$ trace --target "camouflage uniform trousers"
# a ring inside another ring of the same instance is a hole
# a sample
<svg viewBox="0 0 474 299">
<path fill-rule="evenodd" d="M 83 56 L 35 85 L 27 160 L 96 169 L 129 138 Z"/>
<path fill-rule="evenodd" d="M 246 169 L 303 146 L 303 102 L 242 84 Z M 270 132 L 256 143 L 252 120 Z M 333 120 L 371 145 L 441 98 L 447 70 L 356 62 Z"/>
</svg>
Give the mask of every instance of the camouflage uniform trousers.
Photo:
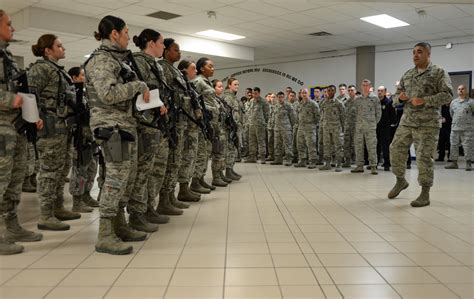
<svg viewBox="0 0 474 299">
<path fill-rule="evenodd" d="M 274 143 L 275 137 L 275 133 L 274 129 L 267 129 L 267 141 L 268 153 L 268 157 L 274 158 L 275 152 L 275 141 Z"/>
<path fill-rule="evenodd" d="M 454 161 L 458 160 L 459 152 L 459 145 L 462 144 L 465 155 L 465 161 L 472 161 L 474 157 L 474 130 L 451 130 L 450 141 L 451 145 L 450 154 L 450 159 Z"/>
<path fill-rule="evenodd" d="M 225 158 L 226 164 L 226 168 L 233 168 L 234 165 L 238 155 L 238 150 L 232 141 L 228 140 L 230 141 L 227 144 L 227 153 Z"/>
<path fill-rule="evenodd" d="M 157 198 L 158 194 L 162 187 L 164 180 L 165 173 L 167 168 L 168 160 L 169 156 L 171 155 L 169 145 L 169 138 L 163 136 L 160 141 L 156 149 L 153 162 L 153 167 L 148 180 L 147 185 L 147 198 L 148 196 L 147 204 L 149 208 L 154 209 L 156 205 L 155 200 Z"/>
<path fill-rule="evenodd" d="M 319 156 L 319 161 L 322 161 L 324 157 L 324 144 L 323 133 L 323 129 L 321 125 L 319 125 L 317 131 L 317 143 L 316 148 L 318 152 Z"/>
<path fill-rule="evenodd" d="M 61 176 L 63 180 L 64 181 L 65 181 L 71 170 L 72 166 L 72 162 L 74 155 L 75 150 L 72 144 L 72 137 L 73 139 L 72 133 L 69 129 L 67 135 L 67 143 L 68 147 L 67 158 L 65 162 L 64 169 L 63 167 Z M 56 204 L 57 206 L 61 206 L 64 202 L 64 190 L 65 184 L 63 184 L 58 186 L 56 198 Z"/>
<path fill-rule="evenodd" d="M 103 218 L 112 218 L 116 216 L 118 211 L 126 206 L 129 200 L 129 197 L 133 188 L 135 180 L 137 168 L 138 143 L 136 142 L 128 142 L 129 159 L 124 161 L 116 162 L 107 162 L 111 159 L 108 152 L 104 150 L 105 166 L 105 179 L 103 186 L 100 202 L 100 216 Z M 131 133 L 138 141 L 136 127 L 121 128 L 126 132 Z M 106 141 L 102 145 L 106 146 Z"/>
<path fill-rule="evenodd" d="M 199 142 L 199 136 L 200 128 L 196 124 L 192 123 L 188 123 L 188 128 L 185 133 L 184 147 L 181 166 L 179 170 L 178 177 L 178 183 L 189 183 L 190 179 L 193 175 L 196 164 Z"/>
<path fill-rule="evenodd" d="M 282 161 L 283 157 L 285 157 L 287 162 L 291 162 L 293 158 L 293 154 L 292 143 L 293 139 L 292 130 L 275 130 L 275 142 L 274 140 L 275 148 L 275 161 Z"/>
<path fill-rule="evenodd" d="M 219 128 L 215 131 L 219 133 L 220 150 L 217 152 L 212 152 L 212 143 L 211 146 L 211 155 L 212 159 L 211 164 L 211 169 L 213 170 L 220 171 L 225 170 L 225 158 L 227 154 L 228 146 L 227 147 L 228 141 L 228 136 L 227 138 L 228 133 L 226 129 L 224 128 L 219 124 Z"/>
<path fill-rule="evenodd" d="M 300 161 L 305 160 L 315 161 L 317 160 L 316 141 L 316 127 L 311 127 L 307 128 L 299 127 L 297 137 L 298 149 L 298 153 Z"/>
<path fill-rule="evenodd" d="M 137 213 L 142 214 L 146 212 L 147 210 L 148 197 L 145 196 L 148 188 L 148 181 L 151 175 L 153 168 L 155 156 L 160 139 L 160 131 L 153 128 L 139 127 L 139 133 L 137 165 L 137 172 L 133 187 L 127 207 L 127 211 L 130 213 Z"/>
<path fill-rule="evenodd" d="M 241 141 L 242 151 L 242 156 L 248 156 L 249 152 L 249 125 L 248 123 L 244 123 L 242 131 L 242 137 Z"/>
<path fill-rule="evenodd" d="M 35 153 L 33 145 L 31 143 L 27 143 L 27 153 L 26 157 L 27 168 L 25 176 L 28 177 L 38 173 L 39 167 L 39 162 L 35 157 Z"/>
<path fill-rule="evenodd" d="M 298 128 L 296 125 L 293 129 L 292 134 L 292 146 L 293 158 L 294 156 L 297 160 L 298 158 L 298 153 L 297 138 Z"/>
<path fill-rule="evenodd" d="M 345 161 L 351 162 L 355 157 L 355 139 L 354 141 L 355 135 L 355 125 L 350 125 L 352 126 L 347 126 L 345 127 L 344 138 L 344 147 L 343 145 L 344 155 Z"/>
<path fill-rule="evenodd" d="M 258 158 L 262 160 L 266 159 L 265 158 L 266 146 L 266 139 L 265 141 L 266 136 L 265 131 L 266 133 L 266 129 L 264 126 L 258 125 L 250 125 L 249 128 L 249 150 L 248 157 L 251 159 L 256 159 L 257 151 L 258 153 Z"/>
<path fill-rule="evenodd" d="M 342 130 L 338 127 L 324 127 L 323 130 L 324 158 L 325 161 L 331 161 L 334 153 L 335 157 L 335 161 L 339 163 L 342 159 L 343 154 L 341 138 L 341 134 Z"/>
<path fill-rule="evenodd" d="M 406 168 L 407 153 L 412 143 L 414 143 L 416 154 L 416 159 L 419 172 L 418 177 L 418 182 L 420 186 L 430 187 L 433 185 L 434 167 L 433 156 L 436 150 L 439 133 L 439 128 L 433 127 L 411 127 L 402 125 L 398 127 L 393 140 L 390 146 L 390 159 L 392 167 L 392 171 L 396 177 L 402 178 L 405 174 Z"/>
<path fill-rule="evenodd" d="M 200 179 L 201 177 L 205 176 L 208 167 L 208 163 L 210 156 L 210 151 L 208 147 L 208 142 L 201 131 L 199 131 L 198 136 L 198 145 L 197 154 L 192 177 Z"/>
<path fill-rule="evenodd" d="M 181 166 L 183 156 L 185 132 L 187 128 L 187 124 L 184 120 L 180 120 L 177 124 L 177 141 L 176 148 L 172 154 L 171 152 L 168 157 L 167 170 L 166 168 L 165 178 L 162 186 L 162 190 L 169 193 L 174 192 L 175 187 L 178 180 L 178 176 L 179 170 Z"/>
<path fill-rule="evenodd" d="M 81 196 L 91 191 L 94 183 L 95 175 L 96 177 L 98 167 L 96 158 L 91 159 L 91 161 L 86 165 L 77 165 L 77 159 L 75 156 L 72 163 L 71 177 L 69 187 L 69 191 L 71 195 L 76 196 Z"/>
<path fill-rule="evenodd" d="M 39 168 L 37 188 L 37 192 L 40 203 L 41 210 L 48 214 L 55 207 L 61 207 L 64 202 L 64 191 L 65 181 L 71 165 L 71 147 L 68 141 L 69 137 L 67 132 L 63 133 L 58 133 L 53 136 L 49 137 L 40 138 L 37 144 L 39 155 Z"/>
<path fill-rule="evenodd" d="M 18 135 L 9 122 L 7 122 L 0 120 L 0 217 L 11 217 L 16 215 L 16 209 L 20 201 L 23 183 L 27 166 L 26 161 L 27 141 L 25 136 Z"/>
<path fill-rule="evenodd" d="M 375 128 L 371 129 L 356 129 L 354 142 L 355 146 L 356 156 L 356 166 L 364 166 L 364 144 L 366 145 L 368 153 L 369 165 L 372 166 L 377 166 L 376 144 L 377 146 L 376 129 Z M 406 155 L 408 148 L 405 151 L 405 163 L 406 161 Z"/>
</svg>

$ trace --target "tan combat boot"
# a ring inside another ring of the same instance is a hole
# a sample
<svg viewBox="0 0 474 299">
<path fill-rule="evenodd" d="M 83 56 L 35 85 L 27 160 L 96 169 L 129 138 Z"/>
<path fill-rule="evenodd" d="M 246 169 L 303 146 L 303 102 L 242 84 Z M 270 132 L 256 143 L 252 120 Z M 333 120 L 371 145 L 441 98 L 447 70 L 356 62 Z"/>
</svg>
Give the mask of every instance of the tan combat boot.
<svg viewBox="0 0 474 299">
<path fill-rule="evenodd" d="M 411 202 L 411 206 L 414 207 L 422 207 L 430 205 L 429 193 L 430 187 L 428 186 L 422 186 L 422 190 L 418 198 Z"/>
<path fill-rule="evenodd" d="M 191 191 L 196 192 L 202 194 L 208 194 L 212 191 L 209 189 L 204 187 L 199 183 L 199 179 L 193 177 L 191 181 L 190 190 L 193 190 Z"/>
<path fill-rule="evenodd" d="M 114 226 L 114 230 L 116 234 L 122 241 L 127 242 L 144 241 L 146 238 L 147 234 L 143 232 L 137 231 L 129 226 L 125 218 L 125 214 L 124 213 L 123 208 L 119 208 L 119 210 L 113 221 Z"/>
<path fill-rule="evenodd" d="M 73 196 L 73 203 L 72 210 L 73 212 L 84 213 L 91 213 L 93 210 L 94 209 L 90 207 L 85 204 L 82 199 L 83 198 L 82 195 L 78 195 L 80 196 Z"/>
<path fill-rule="evenodd" d="M 180 186 L 178 195 L 177 199 L 180 201 L 191 202 L 197 202 L 201 200 L 201 199 L 200 195 L 197 195 L 193 193 L 190 191 L 188 183 L 187 182 L 185 183 L 180 183 Z"/>
<path fill-rule="evenodd" d="M 22 252 L 23 252 L 24 248 L 22 245 L 16 244 L 10 241 L 5 240 L 3 236 L 0 235 L 0 255 L 9 255 L 18 254 Z"/>
<path fill-rule="evenodd" d="M 160 214 L 173 216 L 177 215 L 181 215 L 183 214 L 183 210 L 177 208 L 171 204 L 169 198 L 171 193 L 167 192 L 161 191 L 159 195 L 159 203 L 156 211 Z"/>
<path fill-rule="evenodd" d="M 54 216 L 53 208 L 50 206 L 41 206 L 40 211 L 41 209 L 41 214 L 37 225 L 38 229 L 44 230 L 61 231 L 69 230 L 70 229 L 70 225 L 62 222 L 59 220 Z"/>
<path fill-rule="evenodd" d="M 453 161 L 449 163 L 449 164 L 445 166 L 445 169 L 456 169 L 460 168 L 458 166 L 458 164 L 456 160 L 453 160 Z"/>
<path fill-rule="evenodd" d="M 401 178 L 397 177 L 397 180 L 395 185 L 392 189 L 388 194 L 388 198 L 390 199 L 394 199 L 395 198 L 399 195 L 401 191 L 407 188 L 408 188 L 409 184 L 405 179 L 404 177 Z"/>
<path fill-rule="evenodd" d="M 212 191 L 216 189 L 216 187 L 211 185 L 212 184 L 209 184 L 205 181 L 204 176 L 199 179 L 199 184 L 205 188 L 210 189 Z"/>
<path fill-rule="evenodd" d="M 5 218 L 5 223 L 6 231 L 4 235 L 4 239 L 8 242 L 34 242 L 41 241 L 43 237 L 42 233 L 38 233 L 31 231 L 25 230 L 19 223 L 17 216 L 10 216 Z"/>
<path fill-rule="evenodd" d="M 97 252 L 106 253 L 114 255 L 124 255 L 132 253 L 133 249 L 131 245 L 126 244 L 121 240 L 117 236 L 114 231 L 113 222 L 111 218 L 105 218 L 101 217 L 99 225 L 98 238 L 96 243 L 95 248 Z"/>
</svg>

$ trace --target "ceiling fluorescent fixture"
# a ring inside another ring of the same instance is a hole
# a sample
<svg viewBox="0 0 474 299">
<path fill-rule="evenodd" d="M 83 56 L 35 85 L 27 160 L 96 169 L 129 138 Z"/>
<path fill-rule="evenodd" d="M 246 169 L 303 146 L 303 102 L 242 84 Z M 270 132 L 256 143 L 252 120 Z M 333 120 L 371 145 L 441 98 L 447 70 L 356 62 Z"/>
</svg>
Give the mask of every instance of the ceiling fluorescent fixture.
<svg viewBox="0 0 474 299">
<path fill-rule="evenodd" d="M 382 15 L 377 15 L 366 17 L 359 18 L 364 21 L 386 29 L 391 28 L 401 27 L 411 25 L 409 24 L 386 14 L 380 14 Z"/>
<path fill-rule="evenodd" d="M 198 32 L 195 34 L 208 37 L 213 38 L 225 40 L 236 40 L 245 38 L 245 36 L 242 36 L 224 32 L 213 30 L 207 30 L 199 32 Z"/>
</svg>

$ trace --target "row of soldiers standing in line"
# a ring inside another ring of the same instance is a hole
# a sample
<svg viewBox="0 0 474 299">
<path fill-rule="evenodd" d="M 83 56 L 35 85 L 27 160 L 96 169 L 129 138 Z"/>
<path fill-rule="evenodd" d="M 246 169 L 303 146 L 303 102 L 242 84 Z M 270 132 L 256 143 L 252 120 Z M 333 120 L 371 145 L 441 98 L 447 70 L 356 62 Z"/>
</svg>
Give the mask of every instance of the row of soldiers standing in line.
<svg viewBox="0 0 474 299">
<path fill-rule="evenodd" d="M 351 172 L 363 172 L 363 166 L 365 161 L 364 148 L 368 151 L 368 158 L 372 174 L 377 174 L 377 164 L 383 157 L 385 170 L 389 169 L 389 158 L 388 149 L 392 135 L 391 128 L 396 122 L 395 110 L 391 102 L 385 95 L 386 91 L 384 87 L 380 88 L 384 95 L 380 98 L 372 94 L 372 88 L 370 80 L 362 80 L 362 93 L 358 93 L 354 85 L 350 85 L 347 95 L 345 83 L 339 86 L 341 92 L 339 96 L 335 97 L 336 89 L 334 85 L 329 86 L 324 90 L 325 96 L 320 98 L 320 88 L 315 90 L 315 100 L 311 100 L 308 89 L 301 89 L 297 97 L 293 90 L 287 88 L 287 100 L 283 92 L 267 94 L 266 101 L 259 97 L 259 89 L 254 89 L 252 97 L 245 105 L 249 121 L 243 125 L 248 131 L 248 153 L 245 162 L 252 163 L 256 162 L 258 157 L 263 164 L 270 160 L 272 165 L 281 165 L 314 168 L 321 164 L 320 170 L 331 170 L 334 166 L 336 172 L 342 171 L 342 167 L 348 167 L 355 162 L 357 167 Z M 247 144 L 245 133 L 244 138 L 244 148 Z M 263 138 L 266 128 L 267 140 Z"/>
<path fill-rule="evenodd" d="M 32 48 L 33 54 L 40 58 L 25 72 L 20 72 L 7 46 L 14 32 L 9 15 L 0 10 L 0 44 L 2 60 L 0 99 L 0 112 L 2 116 L 0 125 L 1 213 L 7 229 L 0 239 L 0 254 L 13 254 L 23 252 L 23 246 L 15 243 L 41 241 L 42 234 L 24 229 L 18 221 L 17 211 L 27 166 L 27 132 L 15 129 L 14 119 L 21 119 L 22 98 L 18 93 L 17 74 L 24 74 L 22 83 L 37 99 L 40 120 L 29 129 L 39 135 L 32 140 L 38 152 L 37 192 L 41 211 L 38 228 L 42 230 L 63 231 L 71 228 L 65 221 L 77 219 L 99 203 L 90 197 L 90 191 L 99 167 L 100 204 L 100 220 L 96 251 L 112 254 L 129 254 L 134 248 L 125 242 L 146 240 L 147 233 L 157 232 L 159 224 L 168 223 L 170 215 L 181 215 L 191 202 L 199 201 L 201 196 L 241 178 L 233 169 L 237 154 L 236 147 L 242 109 L 236 97 L 240 82 L 233 78 L 228 80 L 225 90 L 221 81 L 210 82 L 214 72 L 213 61 L 204 57 L 195 62 L 182 60 L 179 45 L 171 38 L 164 39 L 160 33 L 151 29 L 144 30 L 132 40 L 141 51 L 132 54 L 128 49 L 129 38 L 127 25 L 122 19 L 108 15 L 100 21 L 95 37 L 102 44 L 91 55 L 81 68 L 72 68 L 69 75 L 58 62 L 65 57 L 65 49 L 58 37 L 51 34 L 44 34 Z M 136 109 L 137 95 L 148 103 L 157 88 L 164 105 L 158 108 L 140 111 Z M 73 210 L 66 210 L 64 203 L 64 185 L 72 162 L 72 173 L 69 192 L 73 195 Z M 210 185 L 204 179 L 210 158 L 213 179 Z M 179 194 L 174 195 L 177 182 L 180 186 Z M 27 173 L 26 178 L 33 182 L 32 175 Z M 156 208 L 155 200 L 159 194 L 159 202 Z M 129 214 L 128 222 L 125 216 L 125 208 Z M 180 60 L 178 67 L 173 66 Z"/>
</svg>

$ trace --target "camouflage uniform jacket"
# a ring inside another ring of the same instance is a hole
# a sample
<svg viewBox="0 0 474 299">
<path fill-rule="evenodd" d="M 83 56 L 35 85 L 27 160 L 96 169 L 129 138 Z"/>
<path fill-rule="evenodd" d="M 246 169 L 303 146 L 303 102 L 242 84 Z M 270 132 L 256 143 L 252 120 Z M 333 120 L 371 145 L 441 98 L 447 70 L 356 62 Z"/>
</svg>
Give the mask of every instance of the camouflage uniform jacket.
<svg viewBox="0 0 474 299">
<path fill-rule="evenodd" d="M 321 109 L 323 117 L 322 124 L 323 128 L 327 128 L 331 127 L 332 128 L 339 127 L 342 129 L 344 126 L 344 115 L 345 113 L 343 104 L 337 100 L 333 98 L 334 99 L 328 99 L 324 100 L 321 104 Z"/>
<path fill-rule="evenodd" d="M 267 129 L 270 130 L 274 130 L 275 128 L 275 115 L 276 103 L 270 102 L 272 103 L 268 103 L 269 109 L 269 117 L 267 125 Z"/>
<path fill-rule="evenodd" d="M 121 71 L 125 70 L 132 72 L 130 68 L 124 61 L 130 52 L 110 42 L 110 40 L 103 40 L 101 45 L 91 56 L 89 60 L 85 62 L 86 88 L 91 108 L 91 128 L 108 127 L 118 126 L 122 128 L 136 128 L 136 121 L 133 117 L 132 112 L 132 101 L 137 93 L 143 93 L 147 88 L 146 83 L 138 80 L 135 75 L 135 80 L 126 83 L 120 75 Z"/>
<path fill-rule="evenodd" d="M 38 105 L 41 112 L 57 116 L 58 117 L 63 118 L 74 112 L 71 107 L 75 106 L 76 96 L 74 86 L 70 77 L 64 69 L 64 67 L 49 59 L 45 58 L 46 59 L 38 59 L 30 68 L 28 72 L 28 81 L 31 93 L 36 93 L 38 100 Z"/>
<path fill-rule="evenodd" d="M 164 59 L 157 62 L 162 67 L 165 80 L 167 84 L 170 88 L 174 90 L 173 97 L 174 104 L 177 108 L 180 107 L 184 110 L 190 115 L 194 115 L 193 114 L 191 107 L 190 97 L 187 94 L 187 89 L 186 80 L 181 72 L 175 67 L 166 60 Z M 181 113 L 179 116 L 179 121 L 187 121 L 186 116 Z"/>
<path fill-rule="evenodd" d="M 293 127 L 297 120 L 296 112 L 294 110 L 292 106 L 292 105 L 285 101 L 283 104 L 279 103 L 275 104 L 274 109 L 275 126 L 274 127 L 275 130 L 292 130 Z"/>
<path fill-rule="evenodd" d="M 425 103 L 420 106 L 414 106 L 409 101 L 405 103 L 404 112 L 401 119 L 400 124 L 405 126 L 416 127 L 441 127 L 441 122 L 440 107 L 444 104 L 449 103 L 453 97 L 453 92 L 450 79 L 448 73 L 441 68 L 430 63 L 426 70 L 420 73 L 416 67 L 409 70 L 404 74 L 400 81 L 400 86 L 393 98 L 396 105 L 399 101 L 399 93 L 403 90 L 409 99 L 416 97 L 424 98 Z"/>
<path fill-rule="evenodd" d="M 269 106 L 267 102 L 261 97 L 257 97 L 259 98 L 253 98 L 250 100 L 249 109 L 249 124 L 252 125 L 267 127 L 266 126 L 269 119 Z"/>
<path fill-rule="evenodd" d="M 474 131 L 474 99 L 466 99 L 463 101 L 460 100 L 460 98 L 456 98 L 451 102 L 450 107 L 450 113 L 452 117 L 452 125 L 451 130 L 463 130 Z"/>
<path fill-rule="evenodd" d="M 356 129 L 376 129 L 377 124 L 380 120 L 382 112 L 380 102 L 378 97 L 369 94 L 367 97 L 363 96 L 356 97 L 355 101 L 356 117 Z"/>
<path fill-rule="evenodd" d="M 345 103 L 345 117 L 344 128 L 348 128 L 355 127 L 356 122 L 357 110 L 355 105 L 356 99 L 357 98 L 351 98 L 349 97 Z"/>
<path fill-rule="evenodd" d="M 298 117 L 298 128 L 308 129 L 309 128 L 316 128 L 320 120 L 320 110 L 318 105 L 315 101 L 309 100 L 305 101 L 301 101 L 299 104 Z"/>
<path fill-rule="evenodd" d="M 215 91 L 210 80 L 202 75 L 199 75 L 192 81 L 195 87 L 197 92 L 203 96 L 206 107 L 206 109 L 212 113 L 212 118 L 211 123 L 215 126 L 222 122 L 221 111 L 221 105 L 216 98 Z"/>
<path fill-rule="evenodd" d="M 235 93 L 230 90 L 226 89 L 224 92 L 223 97 L 223 101 L 225 101 L 232 109 L 233 117 L 235 121 L 238 125 L 239 127 L 242 126 L 243 122 L 243 105 L 240 100 L 238 100 Z"/>
<path fill-rule="evenodd" d="M 20 112 L 20 108 L 13 108 L 12 105 L 17 93 L 10 89 L 9 82 L 6 82 L 7 77 L 15 76 L 19 71 L 18 67 L 10 51 L 7 48 L 8 44 L 0 39 L 0 124 L 10 124 Z M 11 64 L 12 68 L 7 70 L 4 69 L 5 64 L 4 62 L 5 58 L 9 60 L 7 64 Z"/>
</svg>

